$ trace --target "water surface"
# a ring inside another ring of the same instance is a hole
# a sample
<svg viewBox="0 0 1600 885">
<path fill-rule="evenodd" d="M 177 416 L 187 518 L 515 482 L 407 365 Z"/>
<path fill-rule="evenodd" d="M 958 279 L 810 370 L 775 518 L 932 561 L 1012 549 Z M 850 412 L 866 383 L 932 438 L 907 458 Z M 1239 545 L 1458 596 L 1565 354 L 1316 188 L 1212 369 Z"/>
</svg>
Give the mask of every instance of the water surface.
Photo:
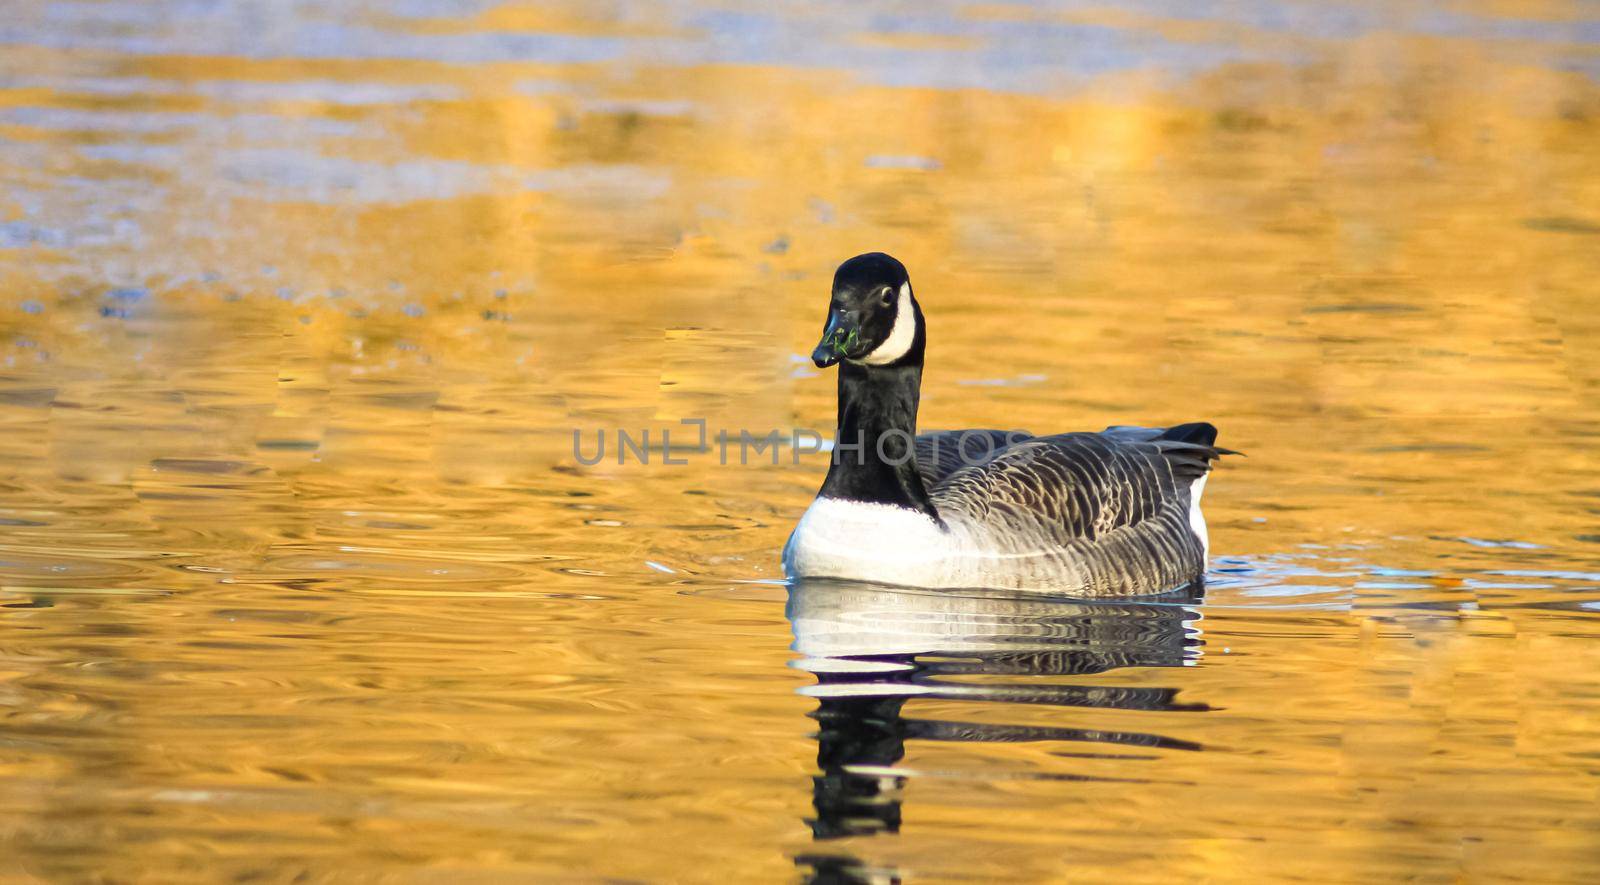
<svg viewBox="0 0 1600 885">
<path fill-rule="evenodd" d="M 1494 879 L 1589 882 L 1600 869 L 1600 387 L 1600 23 L 1578 2 L 1278 3 L 807 4 L 137 3 L 22 3 L 0 22 L 0 832 L 0 875 L 25 879 L 852 880 Z M 781 583 L 777 551 L 822 479 L 825 455 L 722 457 L 714 434 L 831 427 L 834 384 L 807 363 L 837 261 L 871 248 L 905 259 L 931 323 L 923 424 L 1058 430 L 1210 419 L 1236 450 L 1208 486 L 1213 568 L 1203 597 L 1110 604 Z M 571 434 L 649 432 L 651 464 L 579 463 Z"/>
</svg>

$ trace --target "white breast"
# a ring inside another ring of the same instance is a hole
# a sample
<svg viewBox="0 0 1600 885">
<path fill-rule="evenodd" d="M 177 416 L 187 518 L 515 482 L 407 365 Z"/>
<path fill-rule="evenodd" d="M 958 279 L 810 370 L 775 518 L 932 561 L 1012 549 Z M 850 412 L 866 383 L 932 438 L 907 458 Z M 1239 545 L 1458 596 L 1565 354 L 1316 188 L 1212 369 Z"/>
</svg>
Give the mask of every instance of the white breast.
<svg viewBox="0 0 1600 885">
<path fill-rule="evenodd" d="M 829 577 L 926 588 L 985 587 L 1024 589 L 1050 589 L 1084 580 L 1078 568 L 1055 547 L 1043 546 L 1032 540 L 998 535 L 984 527 L 967 524 L 958 512 L 942 527 L 920 512 L 906 508 L 818 497 L 803 516 L 785 548 L 784 567 L 789 577 Z"/>
<path fill-rule="evenodd" d="M 895 584 L 937 586 L 957 543 L 927 515 L 906 508 L 819 497 L 814 500 L 796 527 L 784 551 L 784 568 L 790 576 L 839 577 Z"/>
</svg>

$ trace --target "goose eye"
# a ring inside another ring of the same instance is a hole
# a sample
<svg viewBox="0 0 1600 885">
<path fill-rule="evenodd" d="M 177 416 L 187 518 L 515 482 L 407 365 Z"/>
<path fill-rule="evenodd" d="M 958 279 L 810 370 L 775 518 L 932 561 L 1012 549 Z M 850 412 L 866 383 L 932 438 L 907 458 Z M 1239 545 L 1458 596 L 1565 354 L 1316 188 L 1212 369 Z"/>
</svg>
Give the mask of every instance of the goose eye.
<svg viewBox="0 0 1600 885">
<path fill-rule="evenodd" d="M 884 286 L 879 292 L 880 307 L 888 307 L 891 302 L 893 292 L 893 288 L 889 286 Z"/>
</svg>

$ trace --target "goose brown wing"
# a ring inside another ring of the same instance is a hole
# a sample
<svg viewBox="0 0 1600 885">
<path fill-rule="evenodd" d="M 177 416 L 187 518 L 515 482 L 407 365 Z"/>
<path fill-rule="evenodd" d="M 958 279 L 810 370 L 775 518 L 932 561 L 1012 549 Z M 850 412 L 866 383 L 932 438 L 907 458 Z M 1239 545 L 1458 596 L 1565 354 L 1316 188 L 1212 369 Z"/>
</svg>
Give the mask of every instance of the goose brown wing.
<svg viewBox="0 0 1600 885">
<path fill-rule="evenodd" d="M 984 545 L 1015 554 L 1057 556 L 1075 563 L 1094 592 L 1149 592 L 1173 587 L 1197 577 L 1203 568 L 1204 548 L 1189 523 L 1190 493 L 1193 481 L 1205 475 L 1220 452 L 1212 446 L 1163 438 L 1140 438 L 1132 434 L 1069 433 L 1027 440 L 1005 448 L 987 462 L 958 469 L 930 491 L 940 516 L 982 533 Z"/>
</svg>

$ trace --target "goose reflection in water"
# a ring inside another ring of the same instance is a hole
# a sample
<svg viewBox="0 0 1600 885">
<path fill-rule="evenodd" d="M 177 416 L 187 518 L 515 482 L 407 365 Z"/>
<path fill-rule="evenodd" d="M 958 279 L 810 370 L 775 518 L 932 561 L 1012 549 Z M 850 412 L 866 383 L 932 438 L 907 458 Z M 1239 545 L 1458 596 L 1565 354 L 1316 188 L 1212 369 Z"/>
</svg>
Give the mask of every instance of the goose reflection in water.
<svg viewBox="0 0 1600 885">
<path fill-rule="evenodd" d="M 1179 689 L 1031 681 L 1032 677 L 1087 676 L 1126 667 L 1180 667 L 1194 663 L 1201 655 L 1197 589 L 1147 602 L 1091 602 L 908 590 L 846 581 L 807 579 L 791 585 L 787 612 L 795 636 L 796 666 L 814 674 L 817 682 L 802 692 L 818 699 L 818 774 L 814 779 L 815 818 L 809 821 L 816 840 L 899 832 L 906 772 L 895 768 L 906 753 L 906 741 L 999 742 L 1057 741 L 1104 745 L 1062 755 L 1105 758 L 1137 758 L 1154 750 L 1199 751 L 1197 743 L 1154 733 L 1090 728 L 992 724 L 906 717 L 902 708 L 912 697 L 1143 711 L 1202 712 L 1209 706 L 1179 700 Z M 813 870 L 813 882 L 874 878 L 851 857 L 813 855 L 796 859 Z M 1079 774 L 1042 775 L 1062 780 L 1092 780 Z"/>
</svg>

